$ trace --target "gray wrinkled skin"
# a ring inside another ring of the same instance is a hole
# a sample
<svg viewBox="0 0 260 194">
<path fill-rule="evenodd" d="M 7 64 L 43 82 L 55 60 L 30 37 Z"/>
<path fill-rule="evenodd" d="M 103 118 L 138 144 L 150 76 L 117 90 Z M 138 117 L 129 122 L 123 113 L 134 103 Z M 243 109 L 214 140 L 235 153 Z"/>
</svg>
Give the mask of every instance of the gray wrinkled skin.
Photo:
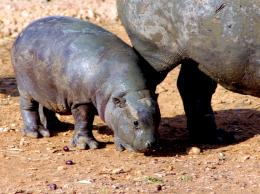
<svg viewBox="0 0 260 194">
<path fill-rule="evenodd" d="M 35 137 L 40 135 L 48 137 L 50 134 L 48 128 L 48 122 L 55 121 L 54 113 L 65 114 L 73 114 L 75 121 L 75 131 L 72 143 L 76 146 L 83 149 L 87 146 L 91 148 L 98 148 L 98 143 L 93 136 L 92 131 L 93 120 L 96 113 L 106 122 L 108 126 L 114 130 L 115 142 L 118 150 L 122 150 L 126 148 L 130 150 L 144 152 L 150 149 L 156 138 L 157 130 L 159 123 L 160 115 L 157 103 L 152 95 L 146 83 L 142 72 L 137 64 L 141 62 L 131 48 L 114 35 L 103 29 L 93 24 L 72 18 L 58 17 L 49 17 L 38 20 L 29 25 L 18 37 L 15 42 L 12 49 L 12 60 L 16 75 L 21 101 L 21 110 L 25 126 L 23 130 L 24 135 Z M 46 118 L 39 118 L 39 108 Z"/>
<path fill-rule="evenodd" d="M 199 69 L 216 81 L 228 89 L 240 93 L 260 97 L 260 0 L 233 0 L 229 1 L 217 0 L 152 0 L 148 1 L 138 0 L 117 0 L 118 11 L 120 18 L 128 33 L 134 47 L 157 71 L 162 73 L 167 72 L 175 67 L 185 58 L 190 58 L 199 63 Z"/>
</svg>

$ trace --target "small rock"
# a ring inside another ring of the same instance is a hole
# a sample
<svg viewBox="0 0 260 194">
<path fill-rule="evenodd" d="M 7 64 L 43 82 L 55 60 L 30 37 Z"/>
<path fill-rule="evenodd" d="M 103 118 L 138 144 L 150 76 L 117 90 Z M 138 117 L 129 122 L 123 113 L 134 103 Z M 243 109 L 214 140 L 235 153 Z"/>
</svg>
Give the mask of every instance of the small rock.
<svg viewBox="0 0 260 194">
<path fill-rule="evenodd" d="M 48 185 L 51 191 L 52 190 L 56 190 L 57 189 L 57 185 L 53 183 Z"/>
<path fill-rule="evenodd" d="M 25 10 L 21 12 L 21 16 L 24 17 L 28 17 L 29 15 L 29 13 Z"/>
<path fill-rule="evenodd" d="M 246 105 L 251 105 L 252 103 L 253 102 L 249 99 L 246 99 L 242 102 Z"/>
<path fill-rule="evenodd" d="M 60 166 L 56 168 L 58 169 L 56 170 L 60 171 L 65 169 L 65 167 L 64 166 Z"/>
<path fill-rule="evenodd" d="M 247 155 L 243 157 L 243 159 L 244 161 L 250 159 L 250 155 Z"/>
<path fill-rule="evenodd" d="M 88 179 L 84 179 L 86 180 L 82 180 L 78 181 L 78 183 L 85 184 L 90 184 L 94 182 L 94 180 Z"/>
<path fill-rule="evenodd" d="M 71 151 L 70 150 L 68 146 L 64 146 L 63 149 L 65 152 Z"/>
<path fill-rule="evenodd" d="M 67 160 L 66 163 L 66 165 L 73 165 L 75 163 L 71 160 Z"/>
<path fill-rule="evenodd" d="M 225 160 L 226 158 L 225 154 L 221 152 L 219 154 L 219 160 Z"/>
<path fill-rule="evenodd" d="M 47 147 L 46 150 L 49 151 L 50 151 L 54 148 Z"/>
<path fill-rule="evenodd" d="M 19 190 L 14 193 L 16 194 L 22 194 L 27 192 L 23 190 Z"/>
<path fill-rule="evenodd" d="M 64 131 L 63 136 L 68 136 L 69 134 L 69 132 L 65 132 Z"/>
<path fill-rule="evenodd" d="M 87 17 L 90 19 L 94 19 L 95 18 L 95 14 L 93 10 L 92 9 L 88 9 L 87 12 Z"/>
<path fill-rule="evenodd" d="M 126 172 L 121 168 L 117 168 L 119 169 L 114 169 L 112 172 L 112 174 L 120 174 Z"/>
<path fill-rule="evenodd" d="M 161 178 L 167 175 L 166 174 L 165 172 L 156 172 L 158 173 L 154 173 L 154 175 L 160 178 Z"/>
<path fill-rule="evenodd" d="M 22 146 L 24 145 L 25 139 L 26 138 L 21 138 L 19 145 Z"/>
<path fill-rule="evenodd" d="M 14 123 L 13 122 L 10 126 L 10 129 L 15 129 L 16 128 L 16 124 Z"/>
<path fill-rule="evenodd" d="M 186 152 L 187 152 L 188 155 L 197 155 L 201 153 L 201 149 L 197 147 L 190 147 L 192 148 L 188 148 Z"/>
<path fill-rule="evenodd" d="M 7 132 L 9 129 L 6 127 L 0 127 L 0 132 Z"/>
<path fill-rule="evenodd" d="M 29 167 L 31 168 L 28 168 L 28 170 L 34 170 L 35 171 L 39 169 L 34 167 L 33 167 Z"/>
<path fill-rule="evenodd" d="M 112 188 L 114 189 L 118 189 L 121 188 L 117 185 L 112 185 Z"/>
<path fill-rule="evenodd" d="M 162 186 L 161 185 L 157 185 L 156 189 L 157 187 L 157 191 L 161 191 L 162 190 Z"/>
</svg>

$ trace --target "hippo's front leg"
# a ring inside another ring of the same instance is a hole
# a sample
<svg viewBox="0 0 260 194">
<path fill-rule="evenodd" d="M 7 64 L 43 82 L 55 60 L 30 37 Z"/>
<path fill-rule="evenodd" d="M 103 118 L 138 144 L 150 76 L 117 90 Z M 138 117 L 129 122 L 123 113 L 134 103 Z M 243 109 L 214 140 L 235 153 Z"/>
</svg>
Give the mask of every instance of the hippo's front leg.
<svg viewBox="0 0 260 194">
<path fill-rule="evenodd" d="M 75 120 L 74 135 L 72 141 L 72 145 L 77 147 L 81 149 L 86 149 L 87 145 L 90 149 L 94 149 L 98 148 L 98 143 L 94 137 L 92 132 L 95 113 L 95 109 L 93 105 L 87 104 L 88 105 L 84 104 L 85 105 L 79 105 L 72 109 L 72 114 Z"/>
<path fill-rule="evenodd" d="M 178 88 L 182 98 L 187 119 L 187 127 L 189 131 L 191 139 L 195 143 L 203 143 L 218 144 L 233 143 L 234 137 L 229 133 L 221 129 L 217 129 L 214 114 L 211 105 L 211 100 L 217 86 L 217 83 L 205 74 L 199 70 L 198 65 L 195 61 L 190 60 L 186 60 L 182 62 L 181 70 L 178 79 Z"/>
<path fill-rule="evenodd" d="M 38 138 L 40 134 L 41 135 L 44 137 L 49 137 L 50 135 L 49 130 L 42 125 L 40 121 L 39 113 L 38 111 L 39 103 L 33 100 L 34 99 L 27 98 L 21 95 L 20 100 L 20 107 L 23 120 L 25 125 L 22 131 L 23 133 L 23 135 L 35 138 Z"/>
</svg>

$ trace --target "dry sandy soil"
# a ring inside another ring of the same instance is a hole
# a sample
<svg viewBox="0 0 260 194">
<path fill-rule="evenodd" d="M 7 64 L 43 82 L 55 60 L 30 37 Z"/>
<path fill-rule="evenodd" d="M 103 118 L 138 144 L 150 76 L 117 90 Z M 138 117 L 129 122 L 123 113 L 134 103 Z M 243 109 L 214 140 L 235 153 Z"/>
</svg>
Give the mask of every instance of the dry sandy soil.
<svg viewBox="0 0 260 194">
<path fill-rule="evenodd" d="M 69 146 L 73 131 L 73 119 L 69 116 L 61 116 L 61 120 L 71 123 L 69 129 L 58 129 L 54 131 L 51 138 L 32 139 L 21 136 L 19 129 L 23 126 L 19 110 L 19 96 L 10 59 L 10 49 L 15 37 L 19 31 L 33 19 L 48 15 L 68 15 L 92 21 L 115 33 L 124 40 L 129 43 L 127 36 L 117 17 L 114 0 L 98 0 L 94 1 L 78 0 L 55 0 L 51 1 L 37 0 L 1 0 L 0 5 L 0 150 L 0 193 L 99 193 L 103 194 L 114 193 L 225 193 L 260 193 L 260 99 L 249 96 L 241 95 L 230 92 L 219 86 L 215 94 L 212 102 L 216 115 L 218 126 L 234 133 L 238 142 L 232 145 L 223 146 L 191 145 L 187 139 L 187 132 L 185 128 L 185 118 L 182 103 L 176 87 L 176 81 L 179 69 L 174 69 L 157 89 L 159 96 L 159 103 L 162 115 L 162 121 L 159 129 L 161 136 L 161 145 L 159 150 L 148 156 L 127 151 L 119 152 L 115 150 L 112 133 L 98 117 L 95 119 L 94 134 L 99 141 L 104 142 L 105 147 L 98 150 L 78 150 L 71 147 L 69 153 L 63 150 L 63 146 Z M 190 153 L 186 151 L 193 146 L 200 148 L 200 153 Z M 66 160 L 72 160 L 74 165 L 66 165 Z"/>
</svg>

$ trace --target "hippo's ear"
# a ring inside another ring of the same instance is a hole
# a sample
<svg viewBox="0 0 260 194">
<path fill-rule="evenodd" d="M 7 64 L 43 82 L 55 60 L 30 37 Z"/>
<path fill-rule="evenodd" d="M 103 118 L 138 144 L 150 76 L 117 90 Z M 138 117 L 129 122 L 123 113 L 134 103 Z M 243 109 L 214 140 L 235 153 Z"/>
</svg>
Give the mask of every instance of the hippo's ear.
<svg viewBox="0 0 260 194">
<path fill-rule="evenodd" d="M 112 99 L 115 106 L 122 108 L 126 106 L 126 102 L 125 98 L 121 97 L 113 97 L 113 99 Z"/>
</svg>

